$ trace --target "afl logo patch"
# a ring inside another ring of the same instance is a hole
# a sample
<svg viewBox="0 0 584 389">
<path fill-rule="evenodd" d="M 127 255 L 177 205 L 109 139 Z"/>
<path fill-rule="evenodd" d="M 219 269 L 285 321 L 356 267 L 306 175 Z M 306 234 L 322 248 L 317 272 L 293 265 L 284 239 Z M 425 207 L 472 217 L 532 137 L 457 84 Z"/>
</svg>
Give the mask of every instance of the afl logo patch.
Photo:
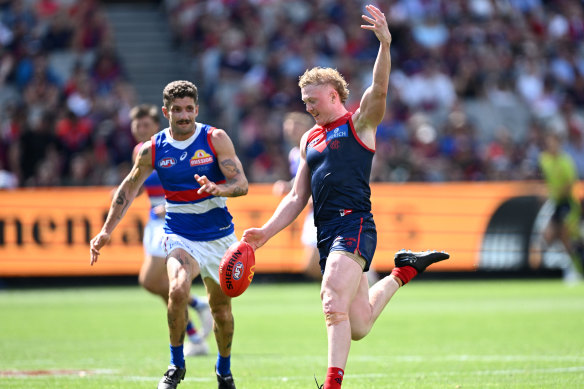
<svg viewBox="0 0 584 389">
<path fill-rule="evenodd" d="M 244 264 L 240 261 L 238 261 L 235 265 L 233 271 L 233 279 L 235 280 L 239 280 L 242 276 L 244 273 Z"/>
<path fill-rule="evenodd" d="M 192 166 L 196 166 L 208 164 L 213 162 L 213 156 L 206 152 L 205 150 L 199 149 L 199 151 L 198 149 L 190 160 L 190 165 Z"/>
<path fill-rule="evenodd" d="M 168 168 L 174 166 L 176 163 L 176 159 L 172 157 L 167 157 L 162 159 L 161 159 L 158 164 L 160 168 Z"/>
<path fill-rule="evenodd" d="M 339 140 L 336 140 L 336 139 L 332 141 L 329 146 L 331 149 L 335 150 L 339 149 L 340 145 L 340 144 Z"/>
</svg>

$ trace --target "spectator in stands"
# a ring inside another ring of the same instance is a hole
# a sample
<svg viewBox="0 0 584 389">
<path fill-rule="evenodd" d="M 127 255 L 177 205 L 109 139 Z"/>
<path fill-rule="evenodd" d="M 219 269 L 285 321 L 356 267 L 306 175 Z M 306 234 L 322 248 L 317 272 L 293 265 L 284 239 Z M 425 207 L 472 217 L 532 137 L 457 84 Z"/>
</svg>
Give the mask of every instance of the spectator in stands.
<svg viewBox="0 0 584 389">
<path fill-rule="evenodd" d="M 47 29 L 42 38 L 42 48 L 48 52 L 71 49 L 74 35 L 74 29 L 70 19 L 64 10 L 61 10 L 52 16 L 48 23 L 49 23 Z"/>
<path fill-rule="evenodd" d="M 396 38 L 392 50 L 394 65 L 391 81 L 394 91 L 388 104 L 395 127 L 407 127 L 410 118 L 421 113 L 429 116 L 429 128 L 433 129 L 440 152 L 419 159 L 416 152 L 420 145 L 414 132 L 407 132 L 404 139 L 384 138 L 384 131 L 379 131 L 379 155 L 374 163 L 375 180 L 459 180 L 468 178 L 469 163 L 456 154 L 448 116 L 452 108 L 464 111 L 473 127 L 471 152 L 479 156 L 472 164 L 472 179 L 493 180 L 505 175 L 515 180 L 533 177 L 533 150 L 525 155 L 526 160 L 510 159 L 508 169 L 513 175 L 494 167 L 485 150 L 496 137 L 496 130 L 502 126 L 509 127 L 515 148 L 530 141 L 533 120 L 566 120 L 563 106 L 571 103 L 577 112 L 584 108 L 584 3 L 573 1 L 546 2 L 539 0 L 448 2 L 437 0 L 391 0 L 381 4 Z M 316 65 L 335 67 L 343 73 L 353 90 L 361 91 L 370 81 L 362 65 L 376 56 L 376 43 L 350 21 L 358 19 L 361 10 L 350 0 L 316 2 L 307 0 L 225 1 L 165 0 L 169 23 L 174 30 L 175 45 L 192 54 L 192 78 L 203 80 L 200 91 L 208 105 L 204 110 L 219 127 L 232 129 L 234 135 L 251 126 L 259 136 L 251 141 L 234 139 L 245 157 L 252 181 L 274 181 L 287 175 L 280 157 L 286 153 L 282 134 L 267 139 L 265 133 L 274 131 L 272 120 L 257 120 L 257 112 L 270 112 L 277 123 L 285 111 L 303 109 L 298 103 L 296 83 L 302 69 Z M 91 104 L 89 118 L 95 127 L 116 117 L 127 116 L 127 107 L 115 108 L 118 82 L 127 82 L 120 59 L 116 55 L 112 32 L 102 5 L 96 0 L 65 1 L 41 0 L 35 2 L 7 1 L 0 10 L 0 120 L 5 122 L 8 115 L 1 103 L 16 93 L 25 101 L 27 116 L 39 117 L 46 109 L 59 113 L 79 84 L 85 77 L 92 99 L 80 99 L 74 106 L 80 115 Z M 52 70 L 55 51 L 76 57 L 80 62 L 72 74 Z M 57 105 L 33 98 L 38 89 L 54 96 L 57 89 Z M 25 91 L 37 69 L 46 69 L 44 81 Z M 113 171 L 126 162 L 113 157 L 105 170 Z M 437 169 L 429 174 L 420 174 L 425 164 Z M 354 111 L 359 101 L 347 101 L 347 107 Z"/>
</svg>

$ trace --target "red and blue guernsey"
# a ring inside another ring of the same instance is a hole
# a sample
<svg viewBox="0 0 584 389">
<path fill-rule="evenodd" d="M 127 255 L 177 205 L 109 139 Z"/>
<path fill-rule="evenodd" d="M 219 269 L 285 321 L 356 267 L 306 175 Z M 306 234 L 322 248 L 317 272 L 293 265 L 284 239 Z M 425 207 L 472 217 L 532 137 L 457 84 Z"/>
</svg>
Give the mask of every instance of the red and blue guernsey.
<svg viewBox="0 0 584 389">
<path fill-rule="evenodd" d="M 356 133 L 352 120 L 352 113 L 350 112 L 324 127 L 316 126 L 311 129 L 307 139 L 306 154 L 307 163 L 311 173 L 311 187 L 314 205 L 315 224 L 319 226 L 322 222 L 327 222 L 349 214 L 357 214 L 370 213 L 371 209 L 369 180 L 374 150 L 369 148 L 361 141 Z"/>
<path fill-rule="evenodd" d="M 235 232 L 231 214 L 227 210 L 225 197 L 219 197 L 206 193 L 196 194 L 200 187 L 193 175 L 206 176 L 209 180 L 218 184 L 225 183 L 225 178 L 219 167 L 215 150 L 212 145 L 210 137 L 212 132 L 215 128 L 205 124 L 197 123 L 195 132 L 188 140 L 178 141 L 172 138 L 168 128 L 152 136 L 152 162 L 163 186 L 166 202 L 165 233 L 176 234 L 193 241 L 207 241 L 219 239 Z"/>
</svg>

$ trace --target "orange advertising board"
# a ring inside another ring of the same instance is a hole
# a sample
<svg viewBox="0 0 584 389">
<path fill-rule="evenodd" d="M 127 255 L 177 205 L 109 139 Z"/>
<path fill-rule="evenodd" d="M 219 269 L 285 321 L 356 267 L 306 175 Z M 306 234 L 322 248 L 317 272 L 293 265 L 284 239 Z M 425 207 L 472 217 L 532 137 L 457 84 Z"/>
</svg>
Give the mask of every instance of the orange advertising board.
<svg viewBox="0 0 584 389">
<path fill-rule="evenodd" d="M 98 262 L 93 266 L 89 266 L 89 240 L 100 230 L 109 208 L 112 188 L 91 188 L 25 189 L 11 191 L 0 191 L 0 277 L 25 276 L 100 275 L 124 275 L 137 274 L 143 259 L 141 237 L 148 213 L 148 201 L 144 195 L 136 199 L 114 233 L 110 244 L 103 249 Z M 541 184 L 513 183 L 450 184 L 372 184 L 372 200 L 374 217 L 378 231 L 378 243 L 373 265 L 379 272 L 393 269 L 393 254 L 401 248 L 416 250 L 436 249 L 449 251 L 452 259 L 433 266 L 433 271 L 471 271 L 476 269 L 481 240 L 491 215 L 502 202 L 511 197 L 542 192 Z M 300 272 L 304 269 L 302 244 L 300 242 L 303 220 L 301 216 L 256 252 L 256 272 Z M 239 238 L 245 228 L 260 226 L 269 219 L 281 199 L 272 195 L 270 184 L 252 184 L 246 197 L 228 199 L 227 205 L 234 217 L 236 234 Z"/>
</svg>

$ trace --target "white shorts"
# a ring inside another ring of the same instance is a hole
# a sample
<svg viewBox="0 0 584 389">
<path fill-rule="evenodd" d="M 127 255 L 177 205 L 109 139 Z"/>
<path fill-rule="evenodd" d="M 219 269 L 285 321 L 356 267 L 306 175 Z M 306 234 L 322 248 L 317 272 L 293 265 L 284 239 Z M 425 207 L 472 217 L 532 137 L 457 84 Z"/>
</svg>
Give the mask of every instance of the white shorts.
<svg viewBox="0 0 584 389">
<path fill-rule="evenodd" d="M 201 278 L 211 277 L 218 285 L 220 284 L 218 271 L 221 260 L 224 254 L 227 250 L 237 239 L 234 233 L 216 240 L 210 241 L 192 241 L 175 234 L 165 234 L 164 241 L 164 248 L 167 255 L 171 253 L 174 249 L 179 248 L 183 249 L 193 257 L 199 265 L 201 272 Z"/>
<path fill-rule="evenodd" d="M 165 258 L 166 254 L 163 247 L 163 241 L 165 233 L 164 230 L 164 218 L 159 218 L 157 219 L 149 219 L 149 220 L 144 230 L 144 235 L 143 244 L 145 252 L 150 255 L 154 257 L 158 257 Z"/>
<path fill-rule="evenodd" d="M 317 247 L 317 229 L 314 223 L 314 215 L 312 211 L 308 212 L 304 221 L 302 234 L 301 239 L 302 243 L 306 246 Z"/>
</svg>

